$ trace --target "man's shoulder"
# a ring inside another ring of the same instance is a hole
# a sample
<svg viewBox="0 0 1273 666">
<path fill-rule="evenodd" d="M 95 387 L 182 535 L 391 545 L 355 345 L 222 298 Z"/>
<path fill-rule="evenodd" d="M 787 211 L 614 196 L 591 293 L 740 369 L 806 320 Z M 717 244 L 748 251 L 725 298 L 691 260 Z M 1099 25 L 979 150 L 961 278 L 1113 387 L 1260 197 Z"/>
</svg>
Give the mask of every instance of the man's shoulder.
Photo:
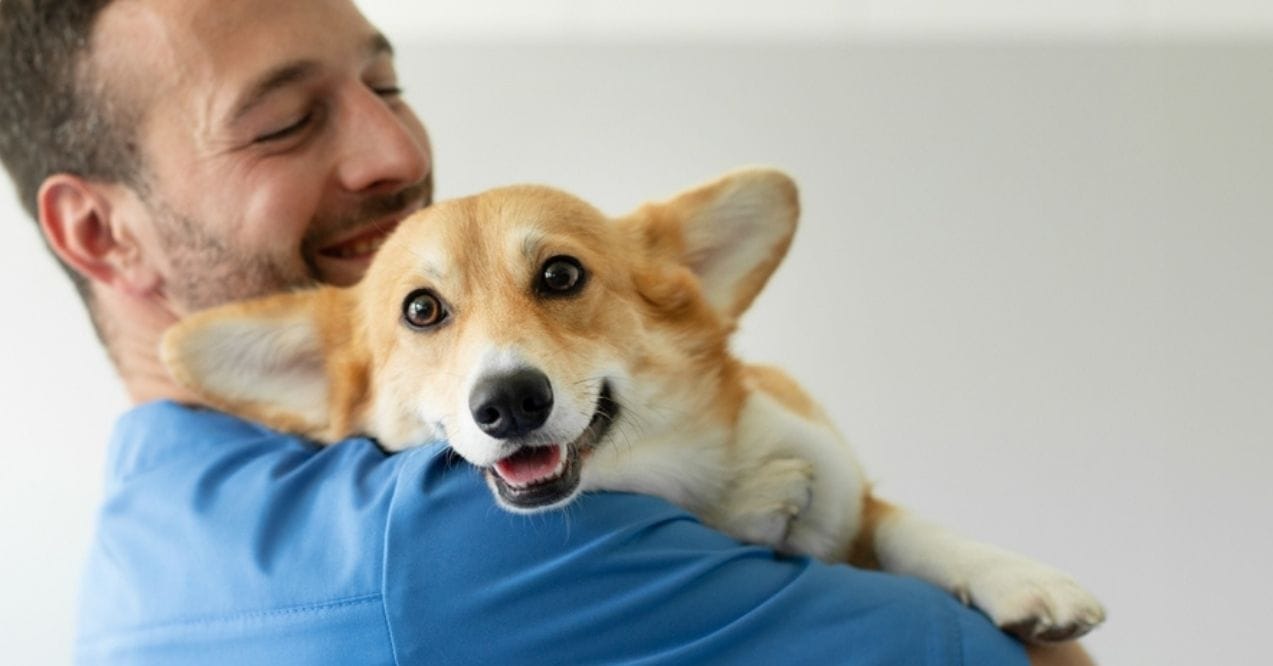
<svg viewBox="0 0 1273 666">
<path fill-rule="evenodd" d="M 440 447 L 421 448 L 405 456 L 387 456 L 368 440 L 356 439 L 326 448 L 216 412 L 164 402 L 140 406 L 120 418 L 111 441 L 104 496 L 82 586 L 79 648 L 86 661 L 110 662 L 112 654 L 137 656 L 152 647 L 212 640 L 219 649 L 253 643 L 253 636 L 344 632 L 372 621 L 384 630 L 380 600 L 385 530 L 402 463 L 407 457 L 440 455 Z"/>
<path fill-rule="evenodd" d="M 110 439 L 107 460 L 107 484 L 126 482 L 137 476 L 158 468 L 170 467 L 169 471 L 176 472 L 181 465 L 196 465 L 230 455 L 250 454 L 254 448 L 261 455 L 302 455 L 316 451 L 318 447 L 300 438 L 277 432 L 221 412 L 164 400 L 142 404 L 127 411 L 118 418 Z"/>
</svg>

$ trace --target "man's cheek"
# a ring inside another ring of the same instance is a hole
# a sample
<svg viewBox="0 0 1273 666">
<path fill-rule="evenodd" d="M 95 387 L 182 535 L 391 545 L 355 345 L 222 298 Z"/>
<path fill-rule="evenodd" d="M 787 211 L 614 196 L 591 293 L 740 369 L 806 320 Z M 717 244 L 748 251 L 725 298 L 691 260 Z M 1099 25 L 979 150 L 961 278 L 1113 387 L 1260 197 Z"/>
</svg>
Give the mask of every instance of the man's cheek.
<svg viewBox="0 0 1273 666">
<path fill-rule="evenodd" d="M 238 204 L 242 221 L 241 232 L 244 241 L 261 248 L 298 248 L 310 232 L 314 224 L 322 193 L 315 185 L 273 173 L 258 174 L 260 179 L 243 189 L 246 194 Z M 225 206 L 234 207 L 236 202 L 221 202 Z"/>
</svg>

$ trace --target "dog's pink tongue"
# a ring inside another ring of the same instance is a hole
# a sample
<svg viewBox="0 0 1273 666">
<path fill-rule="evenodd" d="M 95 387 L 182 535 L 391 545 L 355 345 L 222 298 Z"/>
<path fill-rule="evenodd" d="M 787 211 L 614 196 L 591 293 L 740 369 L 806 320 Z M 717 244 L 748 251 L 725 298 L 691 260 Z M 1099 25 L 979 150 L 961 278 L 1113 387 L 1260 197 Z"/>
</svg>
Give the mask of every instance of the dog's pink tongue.
<svg viewBox="0 0 1273 666">
<path fill-rule="evenodd" d="M 495 463 L 495 470 L 509 484 L 520 486 L 528 485 L 552 476 L 561 460 L 561 447 L 555 446 L 527 447 L 510 456 Z"/>
</svg>

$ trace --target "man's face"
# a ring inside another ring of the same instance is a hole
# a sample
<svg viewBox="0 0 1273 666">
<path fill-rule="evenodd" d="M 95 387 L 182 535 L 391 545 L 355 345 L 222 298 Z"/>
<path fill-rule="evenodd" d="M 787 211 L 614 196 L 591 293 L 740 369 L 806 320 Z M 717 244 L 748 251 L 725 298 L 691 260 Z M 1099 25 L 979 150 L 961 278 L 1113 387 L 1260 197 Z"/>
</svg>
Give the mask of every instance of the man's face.
<svg viewBox="0 0 1273 666">
<path fill-rule="evenodd" d="M 381 239 L 405 215 L 430 201 L 432 165 L 427 135 L 421 123 L 400 98 L 390 46 L 348 0 L 118 0 L 104 11 L 94 34 L 93 63 L 112 91 L 141 112 L 137 133 L 144 169 L 133 205 L 126 212 L 137 220 L 135 232 L 144 258 L 158 274 L 166 297 L 182 312 L 317 281 L 349 285 L 360 279 Z"/>
</svg>

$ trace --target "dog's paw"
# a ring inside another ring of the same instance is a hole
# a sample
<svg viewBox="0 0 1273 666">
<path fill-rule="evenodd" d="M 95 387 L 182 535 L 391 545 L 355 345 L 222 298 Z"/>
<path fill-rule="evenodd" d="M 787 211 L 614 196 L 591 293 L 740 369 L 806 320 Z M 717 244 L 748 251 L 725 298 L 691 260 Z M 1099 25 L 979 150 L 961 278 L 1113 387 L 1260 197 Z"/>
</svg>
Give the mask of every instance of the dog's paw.
<svg viewBox="0 0 1273 666">
<path fill-rule="evenodd" d="M 1024 640 L 1034 642 L 1054 642 L 1078 638 L 1097 626 L 1105 619 L 1105 611 L 1099 602 L 1068 575 L 1026 558 L 1004 553 L 982 562 L 968 579 L 967 584 L 954 591 L 966 603 L 970 601 L 984 612 L 1000 627 Z"/>
<path fill-rule="evenodd" d="M 802 458 L 776 458 L 765 462 L 741 478 L 731 493 L 731 501 L 727 503 L 730 515 L 725 518 L 723 529 L 743 541 L 765 545 L 782 549 L 793 524 L 808 506 L 812 499 L 814 472 L 812 465 Z"/>
</svg>

